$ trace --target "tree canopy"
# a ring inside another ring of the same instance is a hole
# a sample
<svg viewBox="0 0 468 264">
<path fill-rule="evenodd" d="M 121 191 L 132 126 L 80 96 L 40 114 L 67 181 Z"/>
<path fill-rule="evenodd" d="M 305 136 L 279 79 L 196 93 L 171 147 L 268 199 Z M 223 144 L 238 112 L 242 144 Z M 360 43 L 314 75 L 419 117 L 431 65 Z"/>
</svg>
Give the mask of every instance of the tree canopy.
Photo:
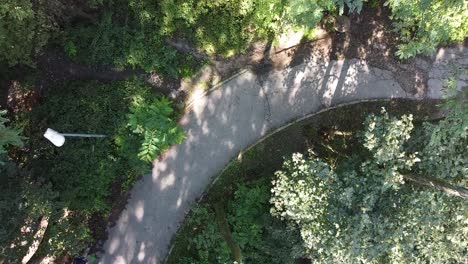
<svg viewBox="0 0 468 264">
<path fill-rule="evenodd" d="M 453 110 L 446 119 L 436 124 L 426 123 L 420 131 L 415 133 L 411 115 L 393 118 L 383 110 L 381 116 L 371 115 L 366 122 L 366 129 L 362 134 L 363 146 L 369 151 L 366 157 L 355 157 L 333 166 L 318 158 L 312 152 L 307 156 L 295 154 L 283 164 L 282 170 L 278 171 L 273 183 L 271 203 L 271 213 L 299 229 L 309 257 L 316 263 L 389 263 L 461 263 L 465 260 L 468 243 L 466 200 L 419 183 L 427 177 L 436 178 L 448 184 L 455 184 L 466 191 L 467 170 L 468 160 L 466 156 L 468 145 L 468 112 L 466 107 L 460 106 Z M 419 179 L 408 180 L 407 174 L 418 175 Z"/>
</svg>

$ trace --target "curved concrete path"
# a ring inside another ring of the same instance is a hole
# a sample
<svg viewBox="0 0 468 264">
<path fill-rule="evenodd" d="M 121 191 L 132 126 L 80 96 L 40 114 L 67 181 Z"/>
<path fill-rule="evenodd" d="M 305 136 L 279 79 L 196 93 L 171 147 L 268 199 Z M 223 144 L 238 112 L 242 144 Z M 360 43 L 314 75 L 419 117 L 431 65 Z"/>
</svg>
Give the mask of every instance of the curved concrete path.
<svg viewBox="0 0 468 264">
<path fill-rule="evenodd" d="M 293 120 L 334 105 L 367 99 L 386 98 L 441 98 L 442 79 L 446 77 L 453 64 L 461 68 L 468 68 L 468 49 L 464 48 L 440 50 L 432 59 L 432 63 L 420 62 L 429 74 L 428 89 L 415 95 L 406 93 L 391 72 L 371 67 L 364 61 L 355 59 L 339 61 L 327 61 L 317 56 L 297 66 L 259 76 L 247 71 L 225 83 L 210 93 L 195 100 L 190 111 L 185 114 L 181 122 L 187 133 L 187 139 L 181 144 L 173 147 L 154 163 L 152 174 L 144 177 L 136 183 L 131 192 L 131 198 L 116 225 L 110 231 L 108 240 L 105 244 L 105 252 L 99 262 L 116 264 L 133 263 L 162 263 L 170 245 L 170 241 L 191 205 L 202 193 L 213 177 L 219 173 L 239 152 L 255 142 L 272 130 Z M 468 82 L 468 76 L 462 74 L 459 78 L 459 87 L 465 87 Z"/>
</svg>

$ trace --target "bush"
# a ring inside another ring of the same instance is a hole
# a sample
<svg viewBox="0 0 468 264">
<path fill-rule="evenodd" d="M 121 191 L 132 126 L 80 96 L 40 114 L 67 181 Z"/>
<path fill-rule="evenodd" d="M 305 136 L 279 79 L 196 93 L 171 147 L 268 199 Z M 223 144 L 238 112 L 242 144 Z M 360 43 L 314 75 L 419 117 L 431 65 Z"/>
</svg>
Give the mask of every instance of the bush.
<svg viewBox="0 0 468 264">
<path fill-rule="evenodd" d="M 160 27 L 156 19 L 162 15 L 158 9 L 153 9 L 150 4 L 121 1 L 109 1 L 103 4 L 103 15 L 96 24 L 80 24 L 66 29 L 67 40 L 64 49 L 77 60 L 81 62 L 96 65 L 111 65 L 121 68 L 129 67 L 142 69 L 148 72 L 158 72 L 175 77 L 190 75 L 199 65 L 188 55 L 177 53 L 176 50 L 166 45 L 164 41 L 165 37 L 159 33 Z M 144 14 L 155 16 L 155 20 L 146 20 Z"/>
<path fill-rule="evenodd" d="M 403 59 L 409 58 L 419 54 L 429 54 L 433 52 L 438 45 L 459 41 L 463 41 L 468 34 L 468 3 L 463 0 L 445 1 L 447 0 L 408 0 L 404 1 L 396 0 L 389 0 L 385 3 L 391 8 L 395 30 L 400 33 L 401 43 L 398 47 L 396 55 Z"/>
<path fill-rule="evenodd" d="M 33 9 L 32 1 L 28 0 L 4 0 L 0 5 L 0 37 L 0 61 L 6 61 L 11 67 L 19 63 L 26 64 L 33 64 L 33 57 L 42 51 L 42 49 L 47 43 L 52 34 L 57 30 L 54 24 L 43 11 L 39 4 L 37 8 Z"/>
<path fill-rule="evenodd" d="M 20 135 L 20 131 L 12 128 L 6 127 L 6 123 L 9 121 L 8 119 L 3 117 L 6 113 L 6 111 L 0 111 L 0 166 L 4 165 L 5 161 L 6 161 L 7 147 L 11 146 L 15 146 L 19 147 L 23 145 L 22 138 Z"/>
<path fill-rule="evenodd" d="M 244 263 L 276 263 L 280 264 L 289 263 L 295 263 L 295 260 L 303 255 L 304 251 L 301 242 L 299 234 L 296 230 L 290 229 L 272 217 L 268 212 L 268 201 L 270 197 L 269 185 L 265 181 L 260 181 L 250 185 L 242 184 L 238 185 L 234 195 L 234 199 L 229 201 L 228 208 L 228 221 L 232 227 L 232 231 L 235 241 L 241 247 Z"/>
<path fill-rule="evenodd" d="M 316 0 L 295 0 L 291 1 L 271 0 L 249 1 L 251 0 L 231 1 L 227 0 L 205 1 L 181 0 L 174 1 L 170 0 L 164 0 L 161 5 L 164 16 L 161 30 L 165 35 L 180 34 L 195 42 L 200 49 L 210 54 L 220 54 L 226 56 L 239 52 L 243 52 L 252 41 L 259 40 L 265 40 L 280 33 L 293 29 L 313 29 L 321 19 L 325 11 L 332 11 L 336 9 L 335 3 L 343 9 L 345 4 L 349 6 L 351 11 L 357 10 L 359 12 L 362 5 L 362 0 L 345 1 L 331 0 L 320 1 Z"/>
<path fill-rule="evenodd" d="M 304 253 L 299 234 L 296 230 L 287 227 L 268 213 L 269 185 L 262 181 L 249 184 L 238 184 L 233 198 L 227 202 L 227 210 L 226 215 L 234 239 L 241 249 L 243 261 L 247 263 L 295 263 L 296 258 L 300 257 Z M 222 236 L 213 210 L 205 205 L 196 205 L 186 220 L 184 230 L 190 230 L 190 234 L 185 237 L 188 249 L 183 254 L 175 256 L 177 263 L 232 263 L 230 249 Z"/>
<path fill-rule="evenodd" d="M 173 112 L 170 101 L 164 97 L 153 99 L 147 99 L 136 95 L 133 100 L 128 117 L 128 125 L 133 132 L 143 139 L 138 155 L 138 157 L 144 161 L 149 162 L 153 161 L 156 157 L 172 145 L 181 143 L 184 138 L 184 133 L 178 125 L 172 118 Z"/>
</svg>

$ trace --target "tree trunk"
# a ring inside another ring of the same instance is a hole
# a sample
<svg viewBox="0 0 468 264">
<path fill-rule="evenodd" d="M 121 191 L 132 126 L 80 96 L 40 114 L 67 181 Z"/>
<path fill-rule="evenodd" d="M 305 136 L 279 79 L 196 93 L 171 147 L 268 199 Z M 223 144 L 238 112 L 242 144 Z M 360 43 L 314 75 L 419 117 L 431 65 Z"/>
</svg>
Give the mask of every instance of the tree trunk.
<svg viewBox="0 0 468 264">
<path fill-rule="evenodd" d="M 406 174 L 402 176 L 406 179 L 419 185 L 425 186 L 432 187 L 447 194 L 448 195 L 457 197 L 461 198 L 465 200 L 468 200 L 468 189 L 463 188 L 465 187 L 454 186 L 445 182 L 441 180 L 430 177 L 416 175 L 414 174 Z"/>
<path fill-rule="evenodd" d="M 223 206 L 221 203 L 217 203 L 214 205 L 217 222 L 220 229 L 222 235 L 225 241 L 228 245 L 231 251 L 233 260 L 235 263 L 240 264 L 242 263 L 242 257 L 241 250 L 239 246 L 234 239 L 231 233 L 229 226 L 227 222 L 226 217 Z"/>
</svg>

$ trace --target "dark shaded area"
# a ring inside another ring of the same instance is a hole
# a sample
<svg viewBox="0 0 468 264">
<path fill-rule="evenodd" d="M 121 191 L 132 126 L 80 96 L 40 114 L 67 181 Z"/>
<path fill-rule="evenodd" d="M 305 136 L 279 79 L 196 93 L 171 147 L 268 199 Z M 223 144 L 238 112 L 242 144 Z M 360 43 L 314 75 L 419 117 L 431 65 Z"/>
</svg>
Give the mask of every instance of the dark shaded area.
<svg viewBox="0 0 468 264">
<path fill-rule="evenodd" d="M 5 109 L 7 106 L 8 93 L 11 82 L 10 80 L 1 80 L 0 78 L 0 108 Z"/>
<path fill-rule="evenodd" d="M 51 50 L 44 53 L 38 60 L 38 67 L 40 70 L 40 77 L 36 86 L 41 91 L 46 88 L 66 81 L 77 80 L 96 80 L 102 82 L 109 82 L 125 80 L 134 77 L 143 77 L 155 90 L 168 96 L 173 90 L 178 88 L 179 84 L 178 80 L 163 77 L 156 74 L 148 74 L 140 69 L 131 69 L 117 70 L 110 67 L 103 66 L 99 67 L 80 64 L 72 61 L 67 55 L 59 51 Z"/>
<path fill-rule="evenodd" d="M 47 89 L 56 88 L 69 81 L 88 81 L 93 80 L 105 83 L 124 80 L 135 77 L 144 79 L 155 91 L 171 97 L 179 101 L 184 100 L 185 96 L 179 89 L 181 80 L 159 75 L 155 73 L 146 73 L 140 69 L 131 69 L 117 70 L 108 66 L 94 66 L 86 65 L 74 62 L 63 52 L 56 50 L 49 50 L 38 58 L 36 67 L 34 68 L 19 65 L 14 67 L 8 67 L 4 65 L 0 70 L 0 107 L 3 109 L 8 109 L 10 113 L 16 113 L 22 110 L 30 111 Z"/>
<path fill-rule="evenodd" d="M 70 60 L 64 53 L 56 51 L 48 51 L 39 57 L 37 65 L 41 75 L 38 86 L 41 91 L 43 87 L 47 87 L 61 82 L 75 80 L 95 80 L 103 82 L 109 82 L 123 80 L 135 75 L 141 75 L 145 72 L 141 70 L 133 70 L 127 69 L 122 71 L 118 71 L 108 67 L 92 67 L 76 63 Z"/>
<path fill-rule="evenodd" d="M 46 11 L 48 16 L 54 20 L 58 25 L 62 27 L 68 24 L 79 22 L 83 22 L 96 23 L 101 10 L 94 8 L 89 4 L 87 0 L 47 0 L 49 1 L 31 0 L 35 8 L 40 8 Z"/>
</svg>

